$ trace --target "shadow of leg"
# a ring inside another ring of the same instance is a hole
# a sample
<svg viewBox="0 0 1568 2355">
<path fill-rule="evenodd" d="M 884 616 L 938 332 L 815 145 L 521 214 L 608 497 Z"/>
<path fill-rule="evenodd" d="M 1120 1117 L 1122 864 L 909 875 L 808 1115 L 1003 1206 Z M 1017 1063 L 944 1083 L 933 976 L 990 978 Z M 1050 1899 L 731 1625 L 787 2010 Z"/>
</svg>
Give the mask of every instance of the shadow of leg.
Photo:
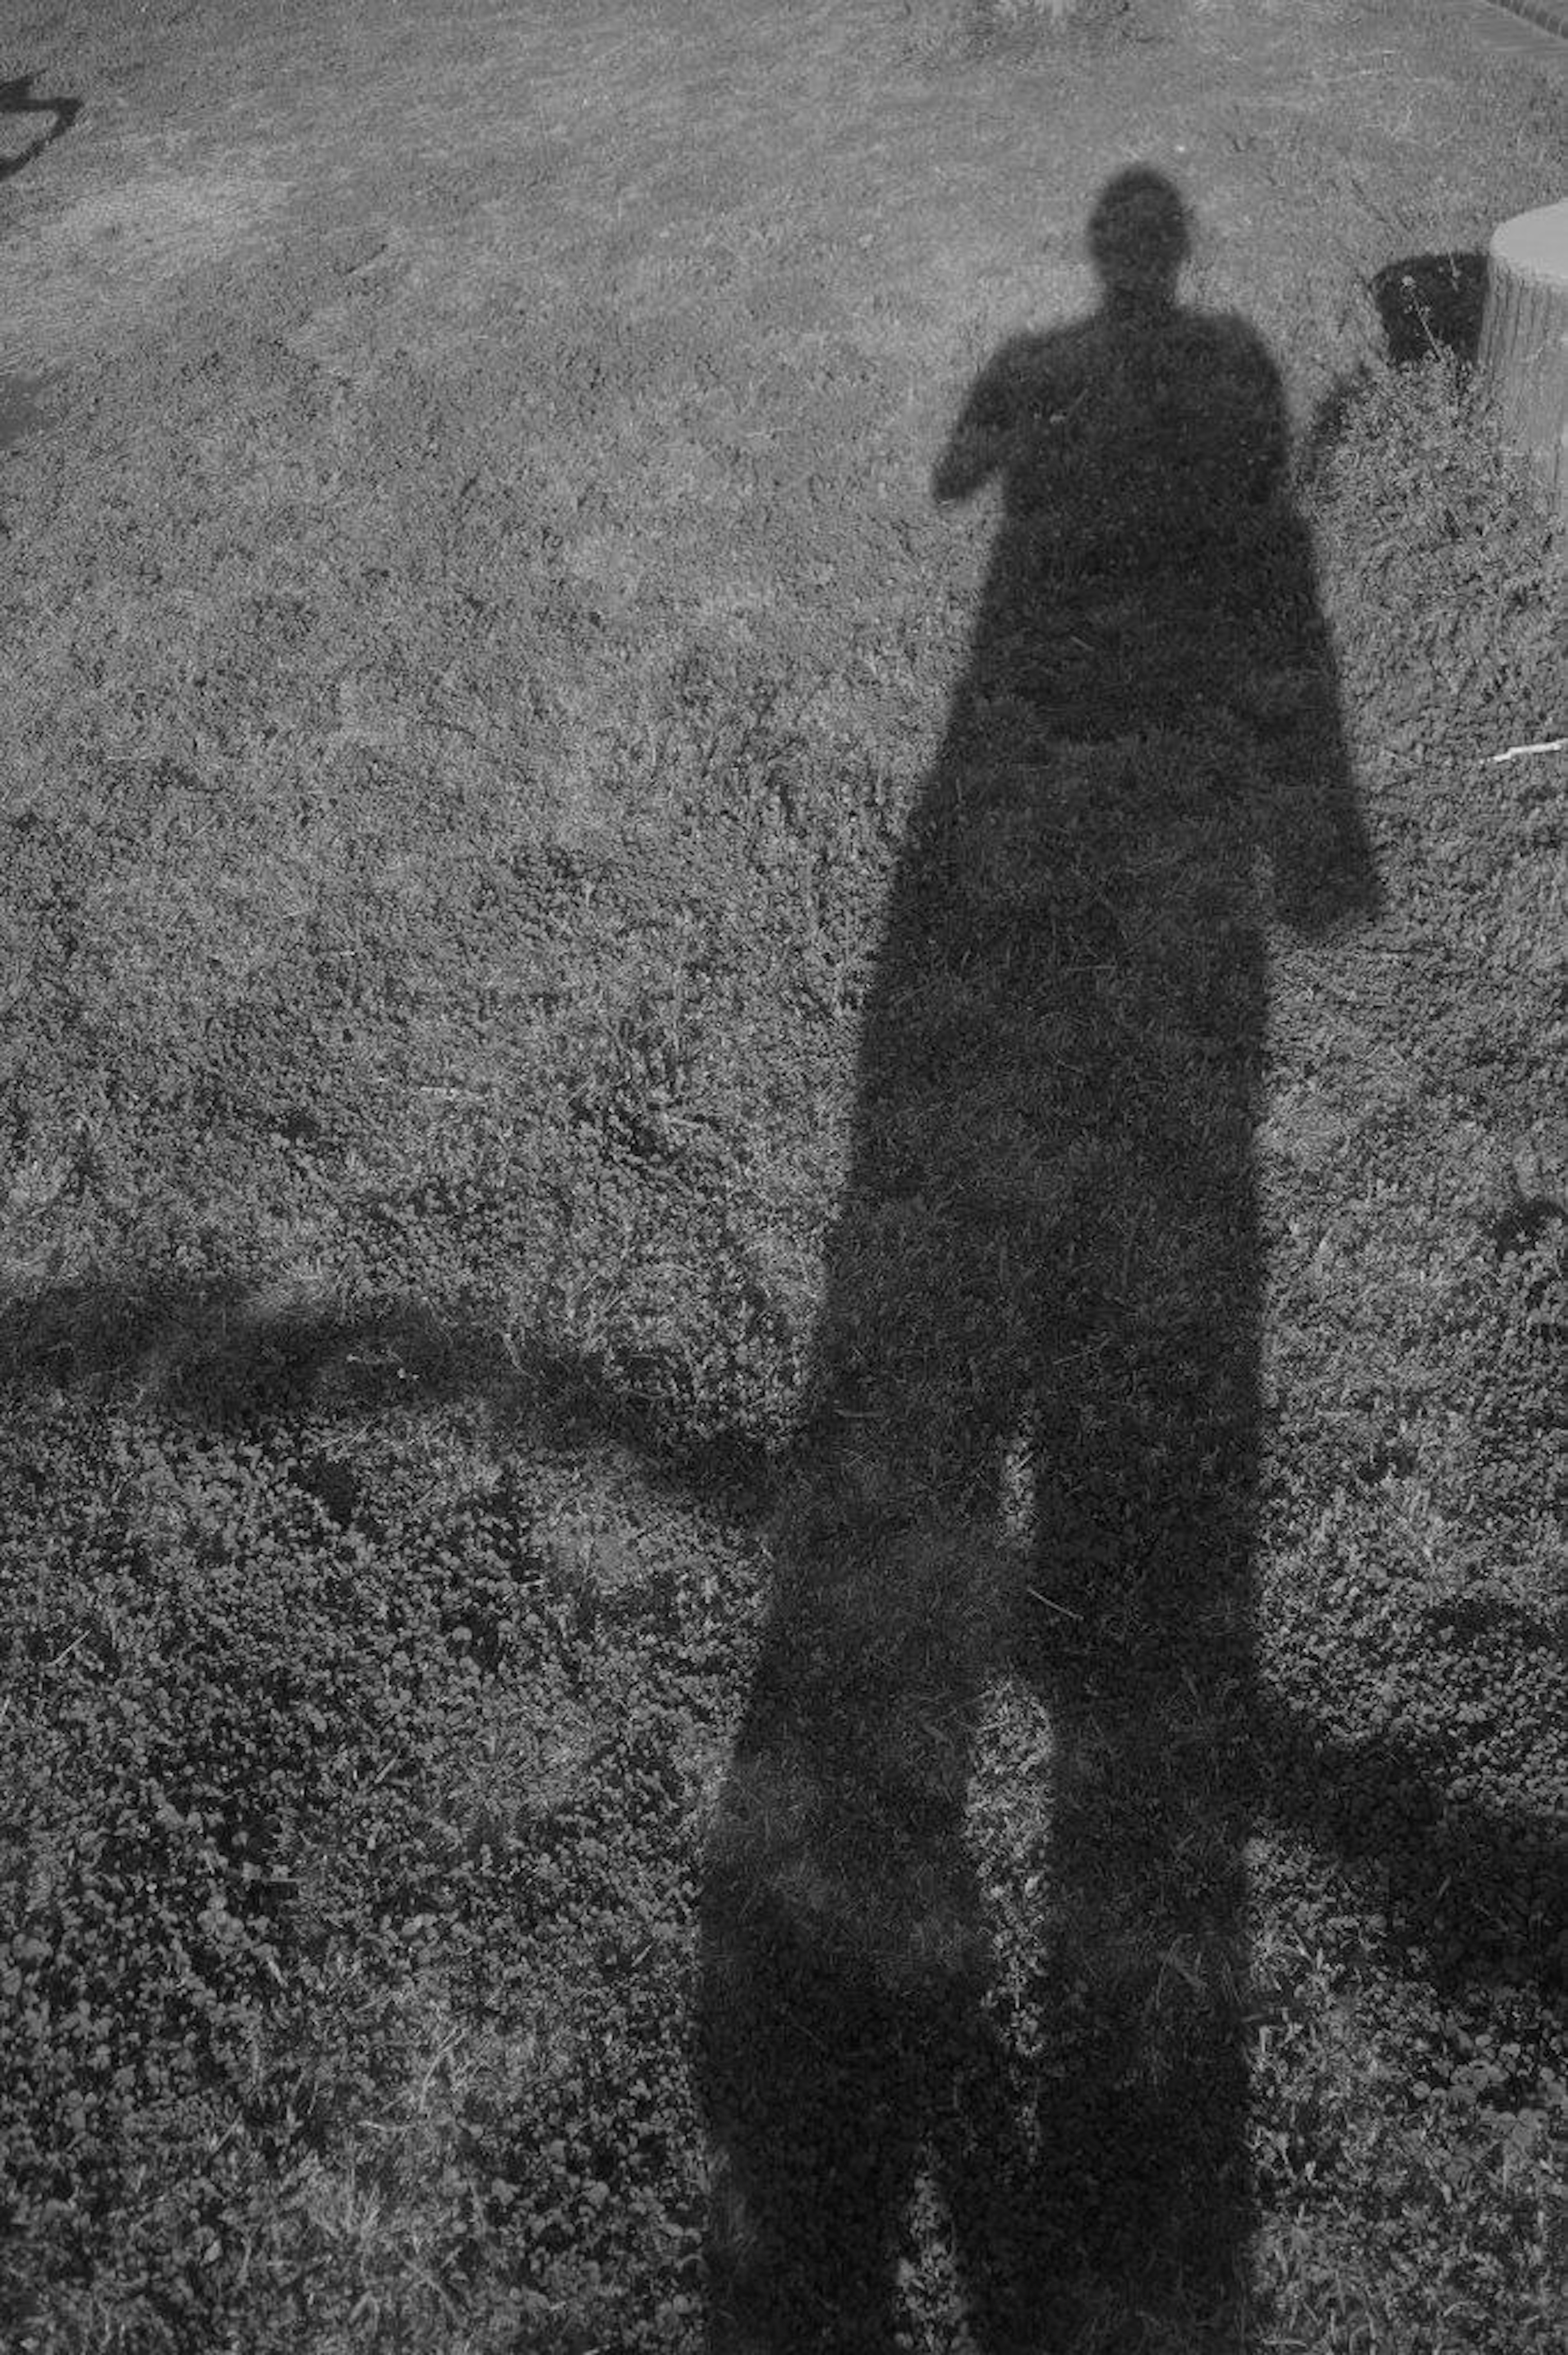
<svg viewBox="0 0 1568 2355">
<path fill-rule="evenodd" d="M 897 1507 L 867 1506 L 860 1481 L 828 1459 L 801 1481 L 785 1509 L 774 1610 L 705 1861 L 698 2059 L 715 2172 L 711 2256 L 715 2355 L 872 2355 L 900 2344 L 901 2276 L 916 2166 L 977 1973 L 979 1901 L 963 1843 L 963 1804 L 980 1670 L 991 1641 L 989 1612 L 964 1532 L 915 1523 L 900 1482 Z"/>
<path fill-rule="evenodd" d="M 831 1958 L 781 1922 L 733 1922 L 712 1947 L 704 1991 L 704 2058 L 714 2169 L 710 2250 L 711 2349 L 718 2355 L 878 2355 L 897 2344 L 899 2241 L 917 2150 L 919 2059 L 908 2015 L 882 1987 Z"/>
</svg>

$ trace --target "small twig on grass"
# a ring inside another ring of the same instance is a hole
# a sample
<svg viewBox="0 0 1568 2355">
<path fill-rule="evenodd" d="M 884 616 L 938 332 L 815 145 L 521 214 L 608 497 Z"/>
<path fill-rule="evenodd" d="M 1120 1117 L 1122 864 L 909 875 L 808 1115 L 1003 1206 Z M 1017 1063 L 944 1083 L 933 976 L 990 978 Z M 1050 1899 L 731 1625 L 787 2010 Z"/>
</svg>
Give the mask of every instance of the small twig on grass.
<svg viewBox="0 0 1568 2355">
<path fill-rule="evenodd" d="M 1489 756 L 1489 764 L 1501 764 L 1520 758 L 1562 751 L 1568 749 L 1568 735 L 1557 738 L 1512 747 Z"/>
<path fill-rule="evenodd" d="M 1083 1614 L 1030 1587 L 1027 1592 L 1032 1599 L 1048 1610 L 1081 1622 Z"/>
</svg>

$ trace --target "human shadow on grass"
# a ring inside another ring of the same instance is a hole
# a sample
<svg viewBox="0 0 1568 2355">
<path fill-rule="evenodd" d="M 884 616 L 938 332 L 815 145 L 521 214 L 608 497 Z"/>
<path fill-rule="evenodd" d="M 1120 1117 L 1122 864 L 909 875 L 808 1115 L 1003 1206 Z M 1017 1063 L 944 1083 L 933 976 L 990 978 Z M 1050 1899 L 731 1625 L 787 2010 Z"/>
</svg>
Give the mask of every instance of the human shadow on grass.
<svg viewBox="0 0 1568 2355">
<path fill-rule="evenodd" d="M 993 2355 L 1108 2328 L 1116 2343 L 1235 2344 L 1250 2210 L 1240 2022 L 1255 1699 L 1252 1590 L 1262 1268 L 1252 1150 L 1268 1016 L 1266 928 L 1272 916 L 1323 935 L 1374 910 L 1377 887 L 1352 793 L 1309 538 L 1287 492 L 1288 432 L 1276 368 L 1245 323 L 1183 308 L 1176 294 L 1189 232 L 1181 198 L 1160 175 L 1137 168 L 1105 187 L 1088 228 L 1103 299 L 1086 320 L 1006 344 L 979 375 L 934 476 L 943 504 L 996 486 L 1000 517 L 966 666 L 898 864 L 863 1034 L 853 1166 L 834 1234 L 815 1353 L 810 1437 L 776 1512 L 776 1588 L 706 1865 L 699 2056 L 714 2159 L 713 2343 L 726 2350 L 892 2350 L 923 2294 L 910 2214 L 941 2218 L 977 2346 Z M 989 1722 L 993 1757 L 1027 1759 L 979 1858 L 1012 1888 L 1028 1930 L 993 1952 L 969 1829 L 977 1743 Z"/>
<path fill-rule="evenodd" d="M 31 95 L 32 75 L 0 81 L 0 114 L 47 116 L 48 123 L 16 155 L 0 157 L 0 182 L 16 174 L 36 159 L 46 147 L 69 129 L 79 112 L 81 101 L 76 98 L 43 99 Z"/>
</svg>

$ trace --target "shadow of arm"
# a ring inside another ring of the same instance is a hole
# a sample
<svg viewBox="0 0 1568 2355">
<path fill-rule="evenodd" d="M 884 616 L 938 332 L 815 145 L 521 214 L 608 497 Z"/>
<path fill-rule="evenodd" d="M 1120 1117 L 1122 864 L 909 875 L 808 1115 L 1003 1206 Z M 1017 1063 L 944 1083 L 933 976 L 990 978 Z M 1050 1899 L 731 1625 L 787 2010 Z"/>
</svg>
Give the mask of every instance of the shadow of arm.
<svg viewBox="0 0 1568 2355">
<path fill-rule="evenodd" d="M 1002 467 L 1019 420 L 1021 392 L 1020 375 L 1025 346 L 1013 343 L 996 355 L 975 381 L 933 473 L 931 488 L 934 500 L 940 505 L 962 503 L 976 494 Z"/>
<path fill-rule="evenodd" d="M 1343 734 L 1333 661 L 1326 647 L 1304 673 L 1299 709 L 1285 719 L 1292 742 L 1275 770 L 1268 845 L 1277 912 L 1291 930 L 1309 939 L 1322 939 L 1372 921 L 1383 912 L 1385 901 Z"/>
</svg>

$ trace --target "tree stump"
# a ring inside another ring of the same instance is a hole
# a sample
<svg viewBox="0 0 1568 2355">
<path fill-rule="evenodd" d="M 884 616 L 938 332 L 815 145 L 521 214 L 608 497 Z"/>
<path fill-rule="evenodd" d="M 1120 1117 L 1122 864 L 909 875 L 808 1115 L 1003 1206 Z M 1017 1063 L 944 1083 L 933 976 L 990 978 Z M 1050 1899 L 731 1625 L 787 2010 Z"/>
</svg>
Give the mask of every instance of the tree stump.
<svg viewBox="0 0 1568 2355">
<path fill-rule="evenodd" d="M 1510 218 L 1498 229 L 1490 240 L 1487 294 L 1478 356 L 1479 377 L 1493 397 L 1505 442 L 1525 458 L 1560 517 L 1568 523 L 1568 201 Z"/>
</svg>

